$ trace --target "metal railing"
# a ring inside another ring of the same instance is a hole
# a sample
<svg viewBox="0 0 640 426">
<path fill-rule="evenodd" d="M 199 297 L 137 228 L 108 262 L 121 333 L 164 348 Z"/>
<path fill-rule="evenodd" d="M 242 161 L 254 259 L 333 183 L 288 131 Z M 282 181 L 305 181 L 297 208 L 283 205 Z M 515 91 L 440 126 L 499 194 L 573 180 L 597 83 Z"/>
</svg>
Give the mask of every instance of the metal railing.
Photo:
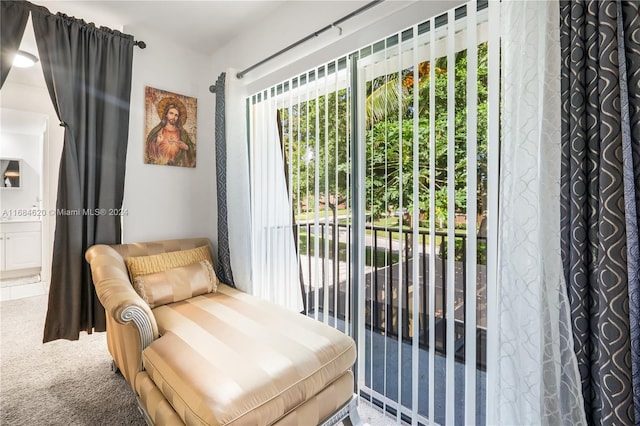
<svg viewBox="0 0 640 426">
<path fill-rule="evenodd" d="M 398 338 L 401 323 L 403 342 L 412 343 L 413 278 L 412 263 L 417 260 L 419 264 L 418 282 L 420 299 L 419 304 L 419 336 L 420 348 L 428 350 L 429 322 L 428 304 L 429 266 L 429 256 L 435 255 L 436 292 L 435 311 L 435 349 L 437 354 L 446 355 L 447 281 L 447 232 L 435 232 L 437 247 L 432 251 L 429 246 L 430 234 L 427 230 L 418 230 L 418 253 L 413 253 L 413 231 L 409 229 L 391 228 L 368 225 L 366 229 L 366 247 L 367 269 L 364 289 L 366 300 L 365 324 L 367 329 L 394 339 Z M 306 314 L 313 315 L 315 310 L 344 320 L 347 296 L 351 290 L 351 267 L 346 261 L 346 253 L 351 243 L 351 229 L 348 224 L 317 223 L 300 223 L 294 226 L 301 264 Z M 465 303 L 467 299 L 466 252 L 467 234 L 456 232 L 455 237 L 455 309 L 453 313 L 455 328 L 455 356 L 458 361 L 465 362 Z M 477 368 L 484 371 L 486 367 L 486 268 L 486 237 L 478 236 L 477 283 L 477 325 L 476 330 Z M 320 238 L 318 244 L 319 254 L 315 253 L 315 238 Z"/>
</svg>

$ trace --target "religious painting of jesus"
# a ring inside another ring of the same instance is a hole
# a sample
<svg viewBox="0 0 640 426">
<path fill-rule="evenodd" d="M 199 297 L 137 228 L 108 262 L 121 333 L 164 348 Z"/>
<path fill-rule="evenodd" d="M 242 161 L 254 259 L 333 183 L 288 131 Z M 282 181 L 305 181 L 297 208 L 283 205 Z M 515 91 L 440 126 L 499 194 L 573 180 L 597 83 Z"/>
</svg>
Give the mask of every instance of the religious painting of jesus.
<svg viewBox="0 0 640 426">
<path fill-rule="evenodd" d="M 145 131 L 146 137 L 144 147 L 144 163 L 149 164 L 179 166 L 195 168 L 196 161 L 197 99 L 149 87 L 145 87 Z"/>
</svg>

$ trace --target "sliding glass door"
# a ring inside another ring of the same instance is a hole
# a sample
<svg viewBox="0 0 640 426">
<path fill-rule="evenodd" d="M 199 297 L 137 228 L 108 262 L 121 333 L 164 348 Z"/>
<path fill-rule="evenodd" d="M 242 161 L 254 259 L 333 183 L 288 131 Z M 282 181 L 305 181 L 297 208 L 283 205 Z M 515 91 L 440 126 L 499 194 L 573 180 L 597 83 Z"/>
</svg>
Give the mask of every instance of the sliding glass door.
<svg viewBox="0 0 640 426">
<path fill-rule="evenodd" d="M 417 424 L 485 424 L 488 341 L 496 256 L 498 115 L 499 39 L 490 29 L 498 4 L 471 3 L 419 24 L 252 96 L 249 103 L 253 207 L 262 237 L 254 238 L 254 252 L 266 277 L 287 276 L 287 287 L 300 289 L 304 313 L 352 335 L 358 341 L 357 392 L 401 420 Z M 268 138 L 263 135 L 272 135 L 269 147 L 279 146 L 277 152 L 260 150 Z M 280 194 L 274 185 L 284 188 L 285 201 L 267 194 Z"/>
</svg>

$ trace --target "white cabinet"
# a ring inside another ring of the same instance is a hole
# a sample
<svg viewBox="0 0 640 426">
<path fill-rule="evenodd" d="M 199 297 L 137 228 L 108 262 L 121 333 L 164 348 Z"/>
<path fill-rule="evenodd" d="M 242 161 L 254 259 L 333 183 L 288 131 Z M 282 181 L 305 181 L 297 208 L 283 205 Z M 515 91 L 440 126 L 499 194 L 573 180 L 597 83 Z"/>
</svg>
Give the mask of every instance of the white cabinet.
<svg viewBox="0 0 640 426">
<path fill-rule="evenodd" d="M 3 222 L 0 226 L 0 270 L 6 275 L 4 272 L 14 271 L 40 269 L 42 262 L 41 223 L 36 221 L 28 222 L 19 222 Z"/>
<path fill-rule="evenodd" d="M 41 231 L 33 232 L 12 232 L 1 234 L 4 239 L 5 263 L 5 270 L 12 270 L 39 267 L 41 266 Z"/>
</svg>

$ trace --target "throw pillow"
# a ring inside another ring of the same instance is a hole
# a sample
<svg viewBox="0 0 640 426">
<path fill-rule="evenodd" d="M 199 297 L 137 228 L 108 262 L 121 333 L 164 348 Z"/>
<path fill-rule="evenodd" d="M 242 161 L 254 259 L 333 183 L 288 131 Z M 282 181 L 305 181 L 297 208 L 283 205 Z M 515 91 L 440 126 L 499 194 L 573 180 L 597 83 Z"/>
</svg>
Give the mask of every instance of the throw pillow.
<svg viewBox="0 0 640 426">
<path fill-rule="evenodd" d="M 184 300 L 196 296 L 216 291 L 217 289 L 217 280 L 211 264 L 208 260 L 204 260 L 197 263 L 170 269 L 164 271 L 143 275 L 139 275 L 134 278 L 133 284 L 136 291 L 149 305 L 152 309 L 158 306 Z"/>
<path fill-rule="evenodd" d="M 182 250 L 162 253 L 154 255 L 131 257 L 126 259 L 125 262 L 132 280 L 137 276 L 160 272 L 170 269 L 195 263 L 206 260 L 213 264 L 210 254 L 209 247 L 205 245 L 192 249 Z"/>
</svg>

